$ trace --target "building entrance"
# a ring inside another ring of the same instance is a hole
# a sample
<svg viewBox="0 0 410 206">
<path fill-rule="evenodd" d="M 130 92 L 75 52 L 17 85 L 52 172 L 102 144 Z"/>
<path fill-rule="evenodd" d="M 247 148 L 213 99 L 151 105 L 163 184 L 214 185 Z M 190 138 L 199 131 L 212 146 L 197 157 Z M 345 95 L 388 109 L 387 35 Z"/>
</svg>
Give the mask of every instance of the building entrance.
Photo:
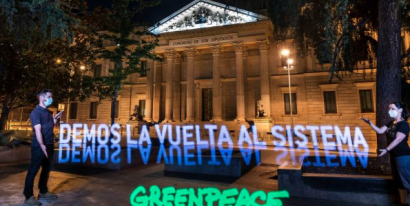
<svg viewBox="0 0 410 206">
<path fill-rule="evenodd" d="M 206 89 L 202 89 L 202 121 L 209 121 L 212 119 L 213 113 L 213 101 L 212 94 L 213 96 L 212 89 L 213 88 L 204 88 Z"/>
</svg>

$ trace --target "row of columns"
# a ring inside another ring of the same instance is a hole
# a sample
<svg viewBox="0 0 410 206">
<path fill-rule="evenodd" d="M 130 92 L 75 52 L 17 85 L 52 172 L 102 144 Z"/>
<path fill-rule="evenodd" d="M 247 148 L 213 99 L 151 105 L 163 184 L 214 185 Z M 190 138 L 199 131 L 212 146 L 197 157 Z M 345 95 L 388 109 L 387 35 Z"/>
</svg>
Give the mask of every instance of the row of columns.
<svg viewBox="0 0 410 206">
<path fill-rule="evenodd" d="M 164 55 L 167 63 L 166 78 L 165 111 L 165 118 L 164 122 L 170 122 L 181 119 L 180 110 L 181 103 L 179 98 L 173 94 L 180 94 L 180 80 L 181 64 L 180 60 L 181 56 L 172 49 L 165 51 Z M 162 77 L 162 71 L 161 62 L 148 61 L 147 81 L 146 97 L 145 120 L 151 122 L 160 120 L 160 101 Z M 244 61 L 247 55 L 246 48 L 242 42 L 238 42 L 233 44 L 236 60 L 236 93 L 237 115 L 235 121 L 245 121 L 245 84 Z M 220 57 L 221 45 L 214 45 L 210 47 L 212 51 L 213 61 L 213 115 L 212 122 L 222 121 L 222 88 L 220 62 Z M 258 41 L 260 56 L 260 75 L 261 97 L 264 107 L 265 113 L 269 119 L 270 117 L 270 78 L 268 62 L 269 46 L 269 41 Z M 185 51 L 187 55 L 187 64 L 186 111 L 186 122 L 191 122 L 195 121 L 194 108 L 195 79 L 194 72 L 194 58 L 196 51 L 194 47 L 188 47 Z M 154 75 L 155 77 L 155 89 L 154 86 Z"/>
</svg>

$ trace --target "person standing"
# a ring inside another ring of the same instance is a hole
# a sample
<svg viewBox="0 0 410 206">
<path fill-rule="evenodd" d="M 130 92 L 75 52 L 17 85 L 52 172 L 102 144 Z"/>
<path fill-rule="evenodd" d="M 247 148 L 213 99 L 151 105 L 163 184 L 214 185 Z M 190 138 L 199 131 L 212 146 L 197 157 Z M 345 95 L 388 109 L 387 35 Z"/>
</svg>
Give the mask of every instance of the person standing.
<svg viewBox="0 0 410 206">
<path fill-rule="evenodd" d="M 367 123 L 371 126 L 373 130 L 380 134 L 387 132 L 386 135 L 388 139 L 388 145 L 386 149 L 380 149 L 380 157 L 390 152 L 390 161 L 392 173 L 393 178 L 396 183 L 398 187 L 401 201 L 402 205 L 407 203 L 410 206 L 410 148 L 408 144 L 409 126 L 407 120 L 409 116 L 409 113 L 404 103 L 397 102 L 389 105 L 389 116 L 394 120 L 389 121 L 386 125 L 380 128 L 376 126 L 368 119 L 362 118 L 363 121 Z"/>
<path fill-rule="evenodd" d="M 53 160 L 54 150 L 54 135 L 53 128 L 57 121 L 62 116 L 63 110 L 54 116 L 47 108 L 52 104 L 52 90 L 40 90 L 37 96 L 39 101 L 39 103 L 30 115 L 30 119 L 33 131 L 33 137 L 31 149 L 31 162 L 26 176 L 24 189 L 23 193 L 25 197 L 24 205 L 42 205 L 38 200 L 47 199 L 55 199 L 59 196 L 49 192 L 47 185 Z M 34 196 L 33 190 L 35 177 L 39 171 L 40 165 L 42 168 L 38 187 L 40 191 L 37 200 Z"/>
</svg>

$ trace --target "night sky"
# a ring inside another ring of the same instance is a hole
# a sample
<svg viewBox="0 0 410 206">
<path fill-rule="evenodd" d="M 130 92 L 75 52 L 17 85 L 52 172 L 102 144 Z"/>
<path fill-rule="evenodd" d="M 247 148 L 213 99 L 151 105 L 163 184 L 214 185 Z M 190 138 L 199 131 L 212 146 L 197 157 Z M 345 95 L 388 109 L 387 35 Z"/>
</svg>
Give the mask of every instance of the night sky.
<svg viewBox="0 0 410 206">
<path fill-rule="evenodd" d="M 144 22 L 151 26 L 165 18 L 186 5 L 193 1 L 194 0 L 161 0 L 161 4 L 155 7 L 145 9 L 142 15 L 138 16 L 138 21 L 140 22 Z M 95 7 L 99 5 L 105 6 L 109 6 L 111 1 L 112 0 L 87 0 L 89 3 L 89 7 L 91 8 Z M 222 3 L 226 3 L 226 0 L 218 0 L 218 2 Z"/>
</svg>

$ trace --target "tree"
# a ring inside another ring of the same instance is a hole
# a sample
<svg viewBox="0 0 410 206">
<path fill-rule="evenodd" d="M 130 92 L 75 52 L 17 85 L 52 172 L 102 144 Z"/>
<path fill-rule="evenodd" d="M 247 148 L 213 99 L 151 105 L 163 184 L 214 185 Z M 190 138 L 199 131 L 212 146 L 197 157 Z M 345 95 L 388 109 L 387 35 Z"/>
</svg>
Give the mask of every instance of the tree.
<svg viewBox="0 0 410 206">
<path fill-rule="evenodd" d="M 111 3 L 111 8 L 107 8 L 99 7 L 95 9 L 89 17 L 88 22 L 100 31 L 97 36 L 103 42 L 107 42 L 113 46 L 101 45 L 95 50 L 96 58 L 108 60 L 114 63 L 114 67 L 108 70 L 109 74 L 104 76 L 94 78 L 96 89 L 93 95 L 97 96 L 100 101 L 107 98 L 111 100 L 111 126 L 115 121 L 115 110 L 118 93 L 126 82 L 127 78 L 132 74 L 145 72 L 141 66 L 141 62 L 142 58 L 148 59 L 161 60 L 152 53 L 154 48 L 158 45 L 158 38 L 147 31 L 147 27 L 137 22 L 135 18 L 144 8 L 156 5 L 160 2 L 156 1 L 134 0 L 113 0 Z"/>
<path fill-rule="evenodd" d="M 387 111 L 387 103 L 402 101 L 401 84 L 404 73 L 402 69 L 401 61 L 406 59 L 409 55 L 409 51 L 401 56 L 401 30 L 409 31 L 409 18 L 410 0 L 382 0 L 376 1 L 358 0 L 255 0 L 251 4 L 241 0 L 228 0 L 228 2 L 235 3 L 245 7 L 264 7 L 268 9 L 269 16 L 274 26 L 274 36 L 276 40 L 281 40 L 294 37 L 299 53 L 303 56 L 312 48 L 320 64 L 331 63 L 329 83 L 335 77 L 343 80 L 344 74 L 355 72 L 360 61 L 365 60 L 369 61 L 372 68 L 375 57 L 377 58 L 376 89 L 376 121 L 379 126 L 385 124 L 389 118 Z M 386 148 L 387 144 L 385 135 L 378 135 L 378 149 Z M 382 161 L 387 161 L 388 157 L 384 156 Z"/>
<path fill-rule="evenodd" d="M 0 0 L 0 21 L 6 22 L 0 25 L 0 91 L 1 109 L 0 130 L 4 130 L 10 112 L 16 108 L 37 103 L 36 93 L 41 89 L 48 88 L 53 88 L 54 97 L 57 101 L 69 98 L 85 99 L 92 90 L 92 81 L 84 75 L 79 66 L 86 64 L 93 64 L 94 60 L 91 48 L 93 40 L 91 35 L 84 35 L 91 32 L 84 27 L 79 26 L 78 14 L 83 13 L 86 9 L 84 1 L 79 0 L 63 1 L 39 0 L 35 1 L 13 0 Z"/>
</svg>

